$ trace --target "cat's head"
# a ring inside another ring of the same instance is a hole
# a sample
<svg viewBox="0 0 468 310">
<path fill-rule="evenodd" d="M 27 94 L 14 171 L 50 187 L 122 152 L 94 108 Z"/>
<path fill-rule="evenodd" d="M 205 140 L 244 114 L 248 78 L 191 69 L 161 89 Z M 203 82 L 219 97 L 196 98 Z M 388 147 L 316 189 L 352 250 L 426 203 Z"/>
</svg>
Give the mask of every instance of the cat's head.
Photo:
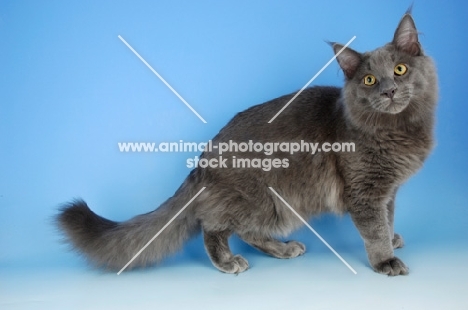
<svg viewBox="0 0 468 310">
<path fill-rule="evenodd" d="M 392 41 L 384 46 L 373 51 L 364 53 L 360 53 L 336 43 L 332 44 L 339 64 L 344 73 L 346 80 L 343 90 L 343 98 L 350 117 L 356 124 L 369 126 L 395 126 L 398 119 L 405 118 L 415 119 L 432 115 L 437 98 L 437 82 L 434 64 L 430 58 L 425 56 L 418 39 L 418 33 L 413 19 L 410 14 L 406 12 L 396 30 Z"/>
</svg>

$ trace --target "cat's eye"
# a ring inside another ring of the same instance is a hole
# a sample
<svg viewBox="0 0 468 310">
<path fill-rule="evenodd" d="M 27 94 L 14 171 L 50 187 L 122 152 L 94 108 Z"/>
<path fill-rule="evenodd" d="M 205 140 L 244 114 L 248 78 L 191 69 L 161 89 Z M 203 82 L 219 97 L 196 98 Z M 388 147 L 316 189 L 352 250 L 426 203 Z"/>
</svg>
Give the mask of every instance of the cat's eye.
<svg viewBox="0 0 468 310">
<path fill-rule="evenodd" d="M 407 71 L 407 67 L 403 64 L 399 64 L 397 65 L 396 65 L 394 69 L 394 73 L 399 76 L 404 75 Z"/>
<path fill-rule="evenodd" d="M 369 74 L 364 77 L 364 84 L 368 86 L 371 86 L 375 84 L 376 83 L 376 79 L 375 76 Z"/>
</svg>

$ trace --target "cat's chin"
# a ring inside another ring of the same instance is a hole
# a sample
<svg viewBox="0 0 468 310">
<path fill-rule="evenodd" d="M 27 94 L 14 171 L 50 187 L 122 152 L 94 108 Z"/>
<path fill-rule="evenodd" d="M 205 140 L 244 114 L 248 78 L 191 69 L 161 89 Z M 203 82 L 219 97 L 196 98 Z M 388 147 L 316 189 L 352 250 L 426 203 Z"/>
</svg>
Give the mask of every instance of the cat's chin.
<svg viewBox="0 0 468 310">
<path fill-rule="evenodd" d="M 387 110 L 387 113 L 394 114 L 398 114 L 404 110 L 407 106 L 407 104 L 397 104 L 394 103 L 390 104 Z"/>
</svg>

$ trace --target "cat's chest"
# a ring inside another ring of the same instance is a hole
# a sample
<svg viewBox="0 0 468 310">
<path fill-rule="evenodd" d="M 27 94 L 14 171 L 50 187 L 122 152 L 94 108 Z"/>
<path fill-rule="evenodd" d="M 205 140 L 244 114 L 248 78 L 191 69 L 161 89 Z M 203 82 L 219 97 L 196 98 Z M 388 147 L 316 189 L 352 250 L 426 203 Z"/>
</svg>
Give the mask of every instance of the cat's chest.
<svg viewBox="0 0 468 310">
<path fill-rule="evenodd" d="M 389 134 L 371 139 L 359 141 L 356 150 L 358 156 L 354 157 L 356 161 L 354 168 L 361 169 L 362 173 L 371 177 L 377 177 L 381 179 L 401 183 L 405 181 L 421 167 L 425 159 L 428 155 L 432 147 L 432 140 L 423 137 L 415 138 L 403 135 L 391 135 Z"/>
</svg>

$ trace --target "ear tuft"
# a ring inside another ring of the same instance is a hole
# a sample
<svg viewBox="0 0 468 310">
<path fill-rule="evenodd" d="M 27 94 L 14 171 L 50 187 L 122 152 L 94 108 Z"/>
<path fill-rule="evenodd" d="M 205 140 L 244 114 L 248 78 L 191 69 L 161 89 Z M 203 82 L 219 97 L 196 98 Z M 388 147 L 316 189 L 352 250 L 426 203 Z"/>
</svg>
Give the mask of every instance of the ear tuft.
<svg viewBox="0 0 468 310">
<path fill-rule="evenodd" d="M 412 3 L 411 4 L 408 9 L 407 8 L 406 14 L 411 15 L 412 13 L 413 8 L 414 4 L 414 2 Z"/>
<path fill-rule="evenodd" d="M 397 49 L 407 53 L 413 56 L 417 56 L 422 55 L 422 49 L 420 44 L 418 40 L 418 33 L 413 19 L 411 15 L 408 13 L 404 15 L 395 32 L 392 44 L 396 46 Z"/>
<path fill-rule="evenodd" d="M 347 79 L 352 79 L 356 72 L 358 68 L 362 61 L 361 54 L 347 47 L 343 49 L 343 45 L 336 43 L 330 43 L 332 46 L 334 51 L 337 56 L 337 60 Z"/>
</svg>

